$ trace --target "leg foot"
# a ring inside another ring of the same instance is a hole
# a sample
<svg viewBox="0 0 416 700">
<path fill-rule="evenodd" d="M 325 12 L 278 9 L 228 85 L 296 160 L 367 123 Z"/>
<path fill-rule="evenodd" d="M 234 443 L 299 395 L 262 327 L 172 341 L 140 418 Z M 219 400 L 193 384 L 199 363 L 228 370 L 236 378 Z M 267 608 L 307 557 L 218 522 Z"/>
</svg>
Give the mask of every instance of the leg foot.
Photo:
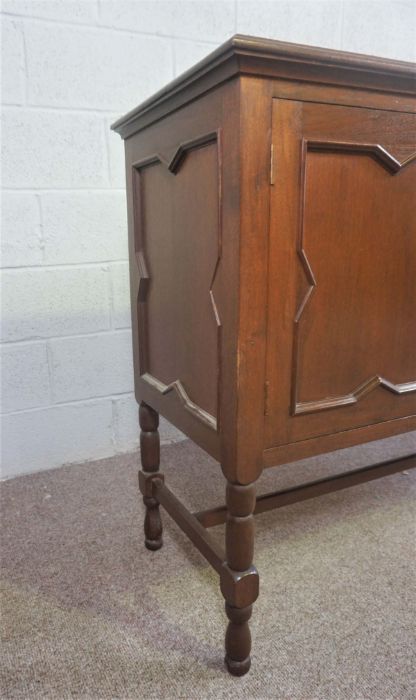
<svg viewBox="0 0 416 700">
<path fill-rule="evenodd" d="M 225 608 L 229 621 L 226 633 L 225 642 L 226 655 L 225 656 L 225 662 L 228 670 L 232 675 L 241 676 L 249 671 L 251 663 L 250 653 L 251 647 L 251 636 L 248 621 L 251 617 L 252 607 L 251 605 L 244 608 L 235 608 L 226 603 Z"/>
<path fill-rule="evenodd" d="M 145 545 L 148 550 L 152 551 L 156 551 L 162 547 L 163 543 L 163 539 L 157 540 L 149 540 L 145 538 Z"/>
<path fill-rule="evenodd" d="M 159 503 L 156 498 L 152 495 L 152 486 L 151 482 L 155 475 L 163 478 L 159 471 L 160 457 L 160 442 L 158 429 L 159 421 L 159 416 L 157 412 L 142 401 L 139 408 L 139 418 L 141 430 L 140 436 L 140 440 L 142 471 L 140 475 L 144 478 L 139 480 L 143 495 L 143 501 L 146 507 L 146 513 L 144 522 L 145 546 L 150 550 L 154 551 L 160 549 L 163 543 L 162 534 L 163 528 L 159 508 Z"/>
<path fill-rule="evenodd" d="M 241 662 L 235 661 L 226 656 L 225 657 L 225 663 L 230 674 L 236 676 L 242 676 L 246 674 L 249 670 L 251 665 L 251 659 L 249 655 L 245 660 Z"/>
<path fill-rule="evenodd" d="M 145 545 L 147 549 L 155 551 L 161 548 L 163 544 L 162 531 L 162 523 L 160 515 L 158 502 L 153 498 L 145 498 L 146 509 L 146 513 L 144 525 L 145 537 Z"/>
<path fill-rule="evenodd" d="M 228 670 L 232 675 L 241 676 L 249 671 L 251 663 L 250 655 L 251 647 L 251 636 L 248 622 L 252 612 L 252 604 L 257 597 L 258 589 L 258 573 L 252 565 L 254 542 L 254 523 L 253 512 L 256 500 L 254 484 L 244 486 L 228 483 L 226 495 L 228 513 L 226 524 L 226 563 L 228 570 L 232 575 L 233 585 L 222 585 L 223 594 L 226 600 L 225 605 L 226 614 L 229 620 L 225 638 L 225 662 Z"/>
</svg>

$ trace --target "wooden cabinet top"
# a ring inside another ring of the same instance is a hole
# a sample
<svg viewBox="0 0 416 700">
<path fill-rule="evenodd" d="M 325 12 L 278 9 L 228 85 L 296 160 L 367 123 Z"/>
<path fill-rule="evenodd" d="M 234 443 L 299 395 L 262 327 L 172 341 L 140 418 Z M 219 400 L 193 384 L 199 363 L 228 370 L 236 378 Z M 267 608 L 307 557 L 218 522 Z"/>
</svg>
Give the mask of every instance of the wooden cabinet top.
<svg viewBox="0 0 416 700">
<path fill-rule="evenodd" d="M 220 84 L 238 75 L 251 75 L 274 79 L 282 79 L 366 89 L 398 94 L 416 94 L 416 71 L 413 63 L 352 53 L 247 36 L 235 35 L 202 60 L 117 121 L 112 126 L 122 137 L 126 138 Z"/>
</svg>

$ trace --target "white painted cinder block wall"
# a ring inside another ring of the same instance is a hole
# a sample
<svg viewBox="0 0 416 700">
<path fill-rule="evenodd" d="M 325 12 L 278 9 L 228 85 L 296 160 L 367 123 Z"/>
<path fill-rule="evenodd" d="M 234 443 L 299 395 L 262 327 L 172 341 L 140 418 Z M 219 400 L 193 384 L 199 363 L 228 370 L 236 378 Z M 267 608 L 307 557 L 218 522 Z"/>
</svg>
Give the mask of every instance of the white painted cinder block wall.
<svg viewBox="0 0 416 700">
<path fill-rule="evenodd" d="M 122 141 L 108 130 L 110 123 L 237 32 L 411 60 L 415 58 L 415 1 L 358 1 L 319 0 L 275 2 L 182 0 L 2 0 L 3 193 L 2 198 L 2 409 L 3 475 L 9 476 L 107 456 L 138 448 L 137 410 L 133 399 L 123 152 Z M 164 422 L 161 436 L 166 440 L 181 439 L 181 434 Z"/>
</svg>

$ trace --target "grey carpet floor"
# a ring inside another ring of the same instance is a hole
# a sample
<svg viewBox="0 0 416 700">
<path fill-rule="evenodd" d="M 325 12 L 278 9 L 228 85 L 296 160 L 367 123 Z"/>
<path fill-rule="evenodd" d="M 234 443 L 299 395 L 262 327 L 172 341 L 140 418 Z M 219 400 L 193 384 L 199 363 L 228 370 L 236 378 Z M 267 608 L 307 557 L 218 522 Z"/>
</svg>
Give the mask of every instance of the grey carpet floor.
<svg viewBox="0 0 416 700">
<path fill-rule="evenodd" d="M 2 698 L 185 698 L 189 699 L 262 698 L 408 700 L 416 698 L 414 647 L 415 597 L 415 470 L 257 516 L 255 561 L 261 576 L 261 595 L 255 606 L 252 621 L 253 648 L 251 673 L 239 680 L 228 675 L 223 666 L 224 611 L 216 574 L 168 517 L 164 514 L 165 536 L 163 549 L 152 554 L 141 545 L 143 508 L 137 489 L 138 455 L 128 455 L 17 478 L 2 484 L 2 571 L 3 605 Z M 168 483 L 192 510 L 223 503 L 224 482 L 218 465 L 188 441 L 162 448 L 162 462 Z M 414 451 L 416 436 L 412 434 L 264 472 L 259 493 L 318 476 Z M 215 537 L 223 538 L 223 526 L 212 529 Z"/>
</svg>

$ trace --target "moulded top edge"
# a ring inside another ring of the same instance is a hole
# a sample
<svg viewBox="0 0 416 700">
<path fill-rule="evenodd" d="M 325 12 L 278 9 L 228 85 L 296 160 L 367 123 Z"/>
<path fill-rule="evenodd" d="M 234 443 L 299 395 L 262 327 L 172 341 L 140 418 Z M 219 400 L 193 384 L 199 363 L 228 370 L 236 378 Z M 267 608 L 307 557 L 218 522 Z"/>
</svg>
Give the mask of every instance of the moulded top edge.
<svg viewBox="0 0 416 700">
<path fill-rule="evenodd" d="M 152 110 L 193 86 L 204 77 L 211 76 L 209 83 L 210 88 L 239 73 L 247 73 L 263 75 L 266 68 L 268 77 L 280 77 L 284 65 L 284 77 L 289 79 L 292 71 L 294 79 L 302 79 L 324 82 L 327 76 L 329 83 L 334 84 L 334 78 L 339 74 L 341 84 L 347 85 L 411 93 L 416 92 L 416 64 L 409 62 L 279 41 L 241 35 L 235 35 L 203 59 L 125 115 L 113 123 L 111 128 L 125 137 L 129 135 L 135 122 Z"/>
</svg>

